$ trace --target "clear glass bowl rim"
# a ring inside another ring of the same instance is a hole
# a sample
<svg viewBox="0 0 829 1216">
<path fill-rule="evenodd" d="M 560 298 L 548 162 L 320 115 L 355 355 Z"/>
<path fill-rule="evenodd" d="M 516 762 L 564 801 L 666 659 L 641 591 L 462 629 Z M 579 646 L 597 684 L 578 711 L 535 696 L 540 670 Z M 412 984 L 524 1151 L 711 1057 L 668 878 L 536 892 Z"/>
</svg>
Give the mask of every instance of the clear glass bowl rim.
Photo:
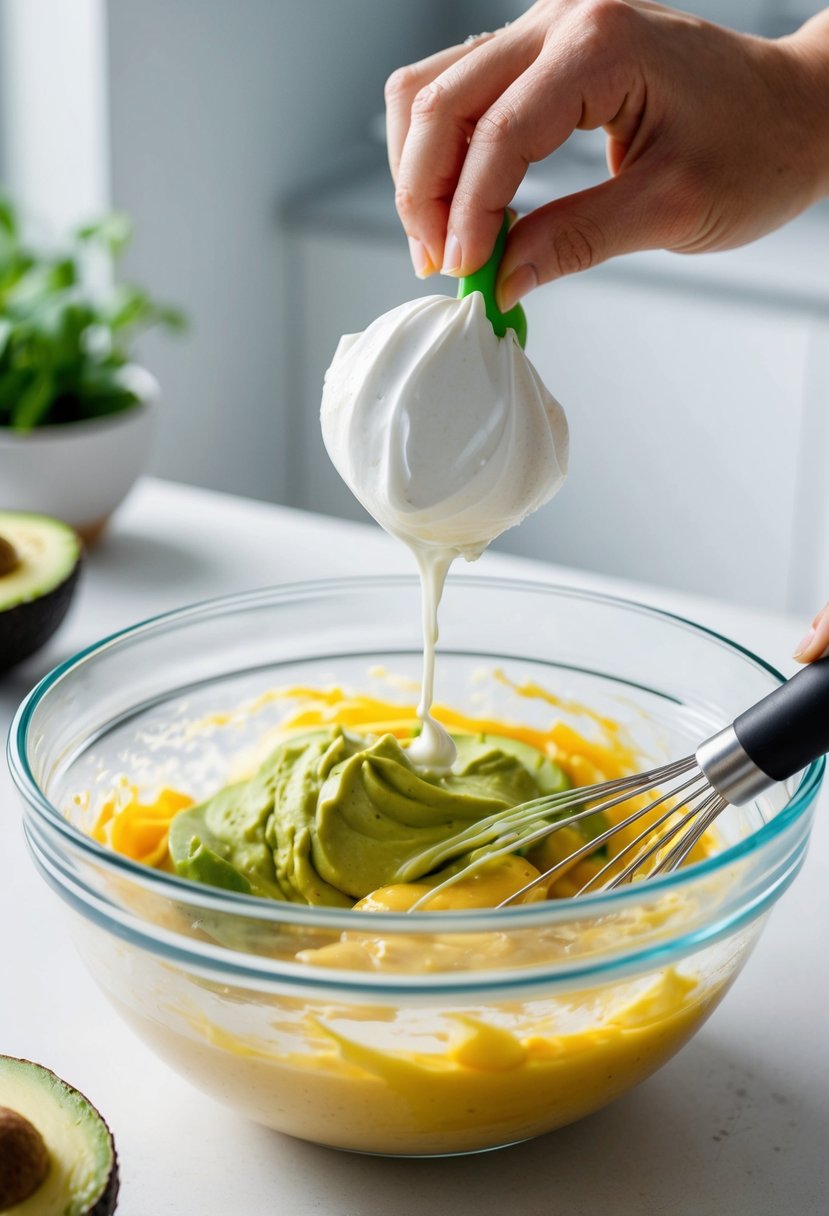
<svg viewBox="0 0 829 1216">
<path fill-rule="evenodd" d="M 128 639 L 203 618 L 328 593 L 410 585 L 414 591 L 419 585 L 416 575 L 363 575 L 319 580 L 308 580 L 213 598 L 151 617 L 107 636 L 57 665 L 32 689 L 17 710 L 8 735 L 7 756 L 14 784 L 45 827 L 57 832 L 94 861 L 145 886 L 198 907 L 287 924 L 354 930 L 366 928 L 365 913 L 352 910 L 267 901 L 253 896 L 206 887 L 149 868 L 105 848 L 70 822 L 44 795 L 31 772 L 27 754 L 28 729 L 37 706 L 62 679 L 94 657 Z M 648 894 L 679 889 L 710 876 L 772 842 L 807 811 L 817 795 L 825 770 L 825 756 L 811 763 L 787 804 L 757 831 L 707 860 L 646 882 Z M 466 574 L 451 580 L 453 584 L 572 598 L 610 606 L 667 621 L 707 637 L 739 653 L 783 684 L 786 679 L 778 670 L 738 642 L 678 614 L 615 595 L 549 582 Z M 575 901 L 567 899 L 507 908 L 430 913 L 430 932 L 465 932 L 502 930 L 551 923 L 572 913 Z M 643 884 L 631 884 L 615 890 L 578 897 L 579 917 L 599 916 L 640 901 Z M 372 925 L 375 929 L 407 933 L 423 932 L 423 920 L 400 912 L 372 913 Z"/>
</svg>

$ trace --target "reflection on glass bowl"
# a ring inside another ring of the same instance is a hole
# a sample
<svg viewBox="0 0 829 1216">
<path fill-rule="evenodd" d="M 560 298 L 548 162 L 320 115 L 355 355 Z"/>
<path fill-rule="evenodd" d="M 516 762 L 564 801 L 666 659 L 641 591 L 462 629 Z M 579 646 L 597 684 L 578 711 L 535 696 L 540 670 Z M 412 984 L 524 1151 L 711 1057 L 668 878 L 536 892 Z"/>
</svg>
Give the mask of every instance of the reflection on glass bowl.
<svg viewBox="0 0 829 1216">
<path fill-rule="evenodd" d="M 107 996 L 144 1039 L 192 1082 L 253 1119 L 295 1136 L 342 1148 L 402 1155 L 453 1154 L 499 1147 L 553 1130 L 606 1104 L 656 1070 L 690 1038 L 725 993 L 757 939 L 767 911 L 795 875 L 804 858 L 823 761 L 746 808 L 723 814 L 717 855 L 667 877 L 596 896 L 484 910 L 404 914 L 282 904 L 185 882 L 107 851 L 84 832 L 82 790 L 102 789 L 124 771 L 143 788 L 174 784 L 201 798 L 215 791 L 281 711 L 260 694 L 286 684 L 367 688 L 377 666 L 414 679 L 419 673 L 420 623 L 415 579 L 368 578 L 312 583 L 213 601 L 132 628 L 73 658 L 46 677 L 18 711 L 10 739 L 11 770 L 24 802 L 26 836 L 38 869 L 71 909 L 77 947 Z M 462 576 L 449 583 L 441 611 L 438 696 L 463 711 L 526 721 L 551 711 L 480 675 L 503 667 L 514 681 L 533 681 L 625 724 L 646 764 L 681 755 L 781 682 L 779 674 L 736 644 L 676 617 L 634 603 L 543 585 Z M 220 711 L 227 728 L 194 731 L 192 724 Z M 227 713 L 258 698 L 269 708 L 252 715 Z"/>
</svg>

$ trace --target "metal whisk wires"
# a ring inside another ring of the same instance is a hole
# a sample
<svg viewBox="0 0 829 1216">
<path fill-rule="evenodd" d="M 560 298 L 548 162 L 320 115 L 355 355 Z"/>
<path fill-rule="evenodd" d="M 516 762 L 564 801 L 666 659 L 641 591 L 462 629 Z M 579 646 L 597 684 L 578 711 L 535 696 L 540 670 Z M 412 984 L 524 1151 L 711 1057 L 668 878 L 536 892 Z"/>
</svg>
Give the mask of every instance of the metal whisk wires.
<svg viewBox="0 0 829 1216">
<path fill-rule="evenodd" d="M 463 855 L 472 854 L 470 863 L 435 886 L 412 906 L 411 912 L 426 906 L 434 896 L 477 872 L 494 859 L 529 848 L 558 831 L 614 809 L 633 798 L 657 791 L 657 796 L 592 837 L 497 906 L 513 904 L 537 886 L 549 884 L 583 858 L 589 857 L 626 829 L 644 818 L 645 826 L 578 890 L 577 895 L 601 888 L 610 889 L 629 880 L 653 859 L 647 876 L 668 872 L 681 864 L 727 802 L 709 785 L 694 756 L 688 757 L 642 773 L 596 785 L 577 788 L 537 799 L 481 820 L 433 850 L 412 860 L 415 866 L 429 861 L 436 870 Z M 407 875 L 402 869 L 397 880 L 406 881 Z"/>
<path fill-rule="evenodd" d="M 574 894 L 617 887 L 635 877 L 647 878 L 677 869 L 727 805 L 741 806 L 795 774 L 829 750 L 829 656 L 812 663 L 703 742 L 693 755 L 640 774 L 543 797 L 481 820 L 449 840 L 414 859 L 418 874 L 429 873 L 468 855 L 468 864 L 434 887 L 412 906 L 411 912 L 428 904 L 439 892 L 472 875 L 494 858 L 526 849 L 554 833 L 655 791 L 656 797 L 618 819 L 497 906 L 510 905 L 541 884 L 549 884 L 560 874 L 642 820 L 644 826 Z M 404 865 L 396 879 L 405 883 L 413 876 Z"/>
</svg>

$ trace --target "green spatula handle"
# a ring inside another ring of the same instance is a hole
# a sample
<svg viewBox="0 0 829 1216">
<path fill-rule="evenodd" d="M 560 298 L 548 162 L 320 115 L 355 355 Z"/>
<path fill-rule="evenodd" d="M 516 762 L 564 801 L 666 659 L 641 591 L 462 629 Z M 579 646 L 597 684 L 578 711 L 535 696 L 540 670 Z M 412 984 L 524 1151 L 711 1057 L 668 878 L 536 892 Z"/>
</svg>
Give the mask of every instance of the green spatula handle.
<svg viewBox="0 0 829 1216">
<path fill-rule="evenodd" d="M 504 314 L 496 303 L 495 289 L 498 270 L 504 253 L 510 222 L 509 215 L 506 214 L 489 260 L 473 274 L 460 279 L 457 298 L 461 299 L 473 292 L 479 291 L 484 297 L 486 314 L 498 336 L 503 337 L 509 329 L 513 330 L 522 348 L 526 346 L 527 330 L 527 322 L 523 308 L 518 304 Z"/>
</svg>

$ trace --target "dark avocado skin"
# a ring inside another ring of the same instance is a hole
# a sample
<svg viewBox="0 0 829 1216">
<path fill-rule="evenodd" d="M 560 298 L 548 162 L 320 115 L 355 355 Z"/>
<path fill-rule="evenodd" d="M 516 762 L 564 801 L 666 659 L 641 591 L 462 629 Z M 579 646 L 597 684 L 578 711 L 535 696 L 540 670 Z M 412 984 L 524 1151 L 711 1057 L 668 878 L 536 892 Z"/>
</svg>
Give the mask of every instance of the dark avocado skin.
<svg viewBox="0 0 829 1216">
<path fill-rule="evenodd" d="M 113 1159 L 112 1168 L 105 1188 L 101 1195 L 92 1207 L 88 1209 L 84 1216 L 113 1216 L 116 1210 L 120 1181 L 117 1155 L 113 1145 Z"/>
<path fill-rule="evenodd" d="M 51 591 L 35 599 L 0 612 L 0 673 L 7 671 L 27 658 L 45 644 L 56 631 L 65 617 L 71 602 L 80 573 L 81 563 L 80 558 L 66 579 Z"/>
</svg>

